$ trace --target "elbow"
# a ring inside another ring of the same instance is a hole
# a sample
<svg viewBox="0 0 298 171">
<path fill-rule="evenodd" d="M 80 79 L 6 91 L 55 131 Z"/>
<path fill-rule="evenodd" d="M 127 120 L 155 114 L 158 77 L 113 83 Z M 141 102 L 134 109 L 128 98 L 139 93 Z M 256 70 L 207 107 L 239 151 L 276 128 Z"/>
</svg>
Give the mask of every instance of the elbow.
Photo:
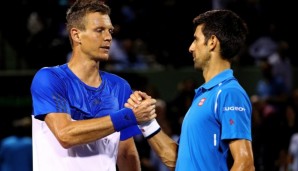
<svg viewBox="0 0 298 171">
<path fill-rule="evenodd" d="M 176 161 L 167 161 L 169 162 L 165 161 L 164 163 L 167 167 L 169 170 L 174 171 L 176 166 Z"/>
<path fill-rule="evenodd" d="M 63 142 L 59 141 L 60 145 L 65 149 L 68 149 L 72 147 L 73 145 L 70 144 L 66 142 Z"/>
<path fill-rule="evenodd" d="M 61 132 L 56 136 L 56 137 L 59 143 L 64 149 L 68 149 L 72 147 L 73 146 L 73 142 L 72 144 L 71 139 L 68 135 Z"/>
</svg>

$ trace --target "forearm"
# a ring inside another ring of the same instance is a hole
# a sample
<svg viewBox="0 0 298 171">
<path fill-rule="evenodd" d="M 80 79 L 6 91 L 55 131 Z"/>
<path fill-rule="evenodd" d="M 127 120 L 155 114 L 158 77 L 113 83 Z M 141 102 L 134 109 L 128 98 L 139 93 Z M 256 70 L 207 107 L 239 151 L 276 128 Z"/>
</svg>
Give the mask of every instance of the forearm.
<svg viewBox="0 0 298 171">
<path fill-rule="evenodd" d="M 57 133 L 57 138 L 62 146 L 65 148 L 68 148 L 76 145 L 85 144 L 107 136 L 115 132 L 112 121 L 111 120 L 109 116 L 105 116 L 105 117 L 98 118 L 85 120 L 75 121 L 71 122 L 66 126 L 61 129 L 56 131 Z"/>
<path fill-rule="evenodd" d="M 160 158 L 163 163 L 171 170 L 174 170 L 176 165 L 177 153 L 178 146 L 177 143 L 162 131 L 161 131 L 155 135 L 147 140 L 148 142 L 151 147 Z"/>
<path fill-rule="evenodd" d="M 131 109 L 124 108 L 109 115 L 102 117 L 83 120 L 73 121 L 72 120 L 69 114 L 63 113 L 55 113 L 49 114 L 45 117 L 45 121 L 60 143 L 64 148 L 68 148 L 76 145 L 85 144 L 96 140 L 104 137 L 116 131 L 120 131 L 130 126 L 137 124 L 135 117 Z"/>
<path fill-rule="evenodd" d="M 139 156 L 133 155 L 129 155 L 128 157 L 127 155 L 126 161 L 125 163 L 119 164 L 118 163 L 118 167 L 119 171 L 141 171 L 141 166 L 140 161 L 138 157 Z"/>
<path fill-rule="evenodd" d="M 124 141 L 120 141 L 119 146 L 117 161 L 117 166 L 118 164 L 119 171 L 141 171 L 141 164 L 139 158 L 138 152 L 134 142 L 134 140 L 135 139 L 131 138 Z"/>
</svg>

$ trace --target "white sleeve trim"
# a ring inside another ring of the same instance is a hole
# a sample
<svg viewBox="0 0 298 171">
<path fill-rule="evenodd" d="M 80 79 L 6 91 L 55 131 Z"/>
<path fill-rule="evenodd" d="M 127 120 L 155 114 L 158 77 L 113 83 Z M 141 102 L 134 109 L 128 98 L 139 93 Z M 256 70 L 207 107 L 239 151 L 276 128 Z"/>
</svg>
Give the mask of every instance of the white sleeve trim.
<svg viewBox="0 0 298 171">
<path fill-rule="evenodd" d="M 221 88 L 217 93 L 215 104 L 214 109 L 214 113 L 216 113 L 218 105 L 218 98 L 221 92 L 222 92 Z"/>
</svg>

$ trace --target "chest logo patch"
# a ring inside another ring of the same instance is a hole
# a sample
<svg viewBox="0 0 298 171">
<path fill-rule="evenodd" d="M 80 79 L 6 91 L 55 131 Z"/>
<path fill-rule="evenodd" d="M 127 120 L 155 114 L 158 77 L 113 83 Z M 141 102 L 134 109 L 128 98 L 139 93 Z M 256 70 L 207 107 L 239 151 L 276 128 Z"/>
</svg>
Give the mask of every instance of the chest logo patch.
<svg viewBox="0 0 298 171">
<path fill-rule="evenodd" d="M 202 98 L 198 104 L 198 106 L 202 106 L 206 100 L 206 98 Z"/>
</svg>

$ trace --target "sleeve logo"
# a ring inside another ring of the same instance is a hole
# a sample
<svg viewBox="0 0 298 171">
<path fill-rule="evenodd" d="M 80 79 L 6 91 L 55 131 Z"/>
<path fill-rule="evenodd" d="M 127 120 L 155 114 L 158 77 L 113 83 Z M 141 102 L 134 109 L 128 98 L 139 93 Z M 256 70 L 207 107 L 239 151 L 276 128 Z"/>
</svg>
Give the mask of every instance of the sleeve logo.
<svg viewBox="0 0 298 171">
<path fill-rule="evenodd" d="M 241 112 L 247 110 L 243 107 L 231 106 L 227 106 L 229 107 L 224 107 L 223 111 L 240 111 Z"/>
</svg>

